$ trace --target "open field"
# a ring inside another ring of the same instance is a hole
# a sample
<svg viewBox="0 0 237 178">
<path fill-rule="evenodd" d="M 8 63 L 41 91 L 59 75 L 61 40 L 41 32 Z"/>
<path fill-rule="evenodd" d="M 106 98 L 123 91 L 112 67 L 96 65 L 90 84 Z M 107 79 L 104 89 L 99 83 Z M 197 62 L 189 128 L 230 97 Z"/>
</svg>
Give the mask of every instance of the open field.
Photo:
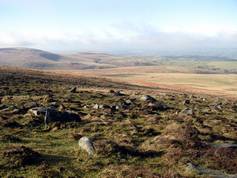
<svg viewBox="0 0 237 178">
<path fill-rule="evenodd" d="M 125 177 L 132 178 L 138 177 L 147 178 L 194 177 L 192 178 L 222 177 L 233 178 L 237 176 L 237 135 L 236 131 L 237 123 L 237 102 L 226 98 L 195 94 L 167 91 L 154 88 L 142 87 L 109 81 L 100 78 L 78 77 L 62 74 L 54 74 L 40 71 L 0 68 L 0 177 L 89 177 L 110 178 L 114 177 L 121 178 Z M 85 137 L 89 140 L 90 148 L 92 153 L 88 152 L 88 147 L 79 146 L 78 141 Z"/>
<path fill-rule="evenodd" d="M 199 93 L 215 95 L 219 96 L 232 97 L 237 98 L 237 74 L 198 74 L 186 72 L 186 73 L 177 72 L 175 73 L 168 73 L 166 68 L 157 67 L 151 66 L 153 67 L 128 67 L 109 69 L 92 70 L 68 71 L 54 71 L 55 73 L 66 74 L 74 76 L 88 76 L 101 78 L 105 78 L 109 79 L 113 81 L 122 82 L 143 86 L 152 87 L 156 87 L 169 90 L 195 93 Z"/>
</svg>

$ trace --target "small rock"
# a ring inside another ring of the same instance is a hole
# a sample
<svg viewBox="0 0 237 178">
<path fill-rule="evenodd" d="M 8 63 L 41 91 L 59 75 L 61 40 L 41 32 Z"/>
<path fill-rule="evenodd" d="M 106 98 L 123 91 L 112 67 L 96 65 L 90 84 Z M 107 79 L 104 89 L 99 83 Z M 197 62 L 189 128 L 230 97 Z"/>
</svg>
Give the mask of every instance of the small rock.
<svg viewBox="0 0 237 178">
<path fill-rule="evenodd" d="M 76 93 L 77 89 L 77 87 L 72 87 L 74 88 L 70 89 L 71 94 L 72 93 Z"/>
<path fill-rule="evenodd" d="M 52 102 L 48 104 L 50 105 L 48 106 L 53 107 L 58 107 L 59 106 L 57 102 Z"/>
<path fill-rule="evenodd" d="M 51 131 L 55 132 L 56 131 L 60 128 L 56 127 L 53 127 L 55 128 L 51 129 Z"/>
<path fill-rule="evenodd" d="M 141 97 L 140 100 L 142 101 L 146 101 L 153 102 L 158 101 L 156 99 L 149 95 L 145 95 Z"/>
<path fill-rule="evenodd" d="M 183 103 L 184 105 L 188 105 L 192 102 L 188 99 L 187 99 L 186 100 L 185 99 Z"/>
<path fill-rule="evenodd" d="M 117 91 L 113 93 L 115 97 L 116 96 L 125 96 L 125 94 L 121 91 Z"/>
<path fill-rule="evenodd" d="M 215 109 L 216 109 L 221 111 L 222 109 L 222 108 L 221 104 L 217 104 L 216 106 L 215 104 Z"/>
<path fill-rule="evenodd" d="M 193 115 L 194 114 L 192 109 L 186 108 L 180 112 L 180 114 Z"/>
<path fill-rule="evenodd" d="M 162 102 L 152 102 L 148 104 L 148 107 L 152 109 L 152 111 L 164 111 L 170 108 L 164 103 Z"/>
<path fill-rule="evenodd" d="M 28 111 L 33 114 L 33 115 L 37 117 L 41 115 L 44 115 L 46 111 L 46 108 L 42 107 L 35 107 L 37 108 L 33 108 Z"/>
<path fill-rule="evenodd" d="M 185 168 L 185 174 L 190 176 L 193 175 L 199 174 L 199 172 L 197 168 L 191 163 L 187 163 L 186 167 Z"/>
<path fill-rule="evenodd" d="M 127 101 L 126 99 L 124 103 L 127 105 L 131 105 L 132 103 L 132 101 L 128 99 Z"/>
<path fill-rule="evenodd" d="M 115 93 L 115 91 L 111 89 L 110 91 L 109 89 L 109 93 Z"/>
<path fill-rule="evenodd" d="M 83 137 L 81 138 L 80 138 L 78 143 L 80 148 L 85 151 L 90 155 L 94 155 L 95 153 L 95 149 L 91 140 L 87 137 Z"/>
<path fill-rule="evenodd" d="M 111 109 L 111 112 L 114 112 L 119 110 L 119 106 L 117 105 L 112 105 L 110 109 Z"/>
<path fill-rule="evenodd" d="M 93 109 L 99 109 L 99 105 L 97 104 L 96 103 L 93 107 Z"/>
<path fill-rule="evenodd" d="M 95 104 L 93 107 L 93 109 L 103 109 L 104 107 L 104 105 L 100 104 L 102 105 Z"/>
</svg>

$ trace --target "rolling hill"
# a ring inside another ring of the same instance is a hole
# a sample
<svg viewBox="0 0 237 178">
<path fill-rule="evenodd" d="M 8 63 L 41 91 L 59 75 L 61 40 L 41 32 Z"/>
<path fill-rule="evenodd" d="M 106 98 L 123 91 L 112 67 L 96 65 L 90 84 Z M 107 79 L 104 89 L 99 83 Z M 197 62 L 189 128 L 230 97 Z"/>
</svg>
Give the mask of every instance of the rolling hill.
<svg viewBox="0 0 237 178">
<path fill-rule="evenodd" d="M 36 49 L 24 48 L 4 48 L 0 49 L 0 65 L 5 66 L 13 66 L 30 68 L 41 69 L 82 69 L 87 68 L 90 66 L 84 63 L 80 63 L 80 60 L 76 59 L 76 60 L 71 57 L 53 53 L 41 50 Z"/>
<path fill-rule="evenodd" d="M 35 69 L 60 70 L 73 70 L 96 69 L 101 69 L 127 67 L 135 67 L 154 66 L 158 67 L 159 72 L 176 72 L 212 74 L 237 74 L 237 60 L 232 58 L 213 56 L 160 56 L 156 55 L 152 56 L 137 56 L 115 55 L 103 53 L 97 53 L 87 52 L 72 54 L 58 54 L 46 51 L 36 49 L 24 48 L 0 48 L 0 66 L 14 66 Z"/>
</svg>

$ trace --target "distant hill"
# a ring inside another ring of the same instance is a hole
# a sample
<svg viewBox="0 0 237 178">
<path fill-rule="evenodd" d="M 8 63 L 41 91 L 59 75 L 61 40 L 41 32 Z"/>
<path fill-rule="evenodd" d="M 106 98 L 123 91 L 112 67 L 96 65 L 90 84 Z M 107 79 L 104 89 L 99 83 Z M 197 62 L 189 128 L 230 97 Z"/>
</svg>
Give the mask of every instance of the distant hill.
<svg viewBox="0 0 237 178">
<path fill-rule="evenodd" d="M 91 69 L 112 68 L 116 67 L 135 66 L 148 66 L 157 65 L 157 61 L 154 62 L 152 58 L 127 56 L 117 56 L 109 54 L 103 53 L 91 53 L 87 52 L 68 55 L 57 54 L 46 51 L 36 49 L 24 48 L 2 48 L 0 51 L 0 66 L 13 66 L 33 68 L 40 69 Z"/>
<path fill-rule="evenodd" d="M 3 64 L 7 65 L 11 65 L 14 63 L 18 65 L 26 65 L 26 66 L 30 63 L 50 63 L 62 60 L 63 58 L 63 56 L 49 52 L 36 49 L 20 48 L 1 48 L 0 51 L 0 63 Z"/>
<path fill-rule="evenodd" d="M 88 69 L 107 68 L 118 67 L 117 63 L 113 64 L 116 60 L 113 63 L 114 56 L 108 54 L 100 53 L 79 53 L 71 55 L 67 55 L 57 54 L 50 52 L 37 49 L 25 48 L 0 48 L 0 66 L 13 66 L 30 68 L 37 69 L 64 69 L 68 70 L 71 69 L 75 70 L 80 69 Z"/>
<path fill-rule="evenodd" d="M 87 52 L 72 54 L 58 54 L 50 52 L 37 49 L 23 48 L 0 48 L 0 66 L 13 66 L 22 67 L 35 69 L 62 70 L 68 70 L 91 69 L 103 69 L 108 68 L 144 66 L 158 66 L 162 71 L 171 72 L 178 72 L 201 73 L 237 73 L 237 59 L 229 57 L 213 56 L 192 55 L 186 56 L 160 56 L 156 55 L 152 56 L 136 56 L 114 55 L 103 53 L 99 53 Z"/>
</svg>

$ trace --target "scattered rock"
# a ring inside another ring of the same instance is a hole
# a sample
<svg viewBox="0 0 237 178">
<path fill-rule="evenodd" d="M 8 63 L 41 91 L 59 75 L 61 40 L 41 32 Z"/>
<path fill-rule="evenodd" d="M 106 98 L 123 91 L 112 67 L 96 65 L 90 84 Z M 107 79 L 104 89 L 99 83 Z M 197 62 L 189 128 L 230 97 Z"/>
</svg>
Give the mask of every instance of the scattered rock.
<svg viewBox="0 0 237 178">
<path fill-rule="evenodd" d="M 54 127 L 50 130 L 53 132 L 57 131 L 59 129 L 56 125 L 56 127 Z"/>
<path fill-rule="evenodd" d="M 76 93 L 77 91 L 77 87 L 74 87 L 70 89 L 71 94 L 72 93 Z"/>
<path fill-rule="evenodd" d="M 121 91 L 117 91 L 113 92 L 114 96 L 125 96 L 126 94 Z"/>
<path fill-rule="evenodd" d="M 129 99 L 127 100 L 125 100 L 124 104 L 129 105 L 133 104 L 131 103 L 133 102 Z"/>
<path fill-rule="evenodd" d="M 233 109 L 236 113 L 237 111 L 237 104 L 236 102 L 233 106 Z"/>
<path fill-rule="evenodd" d="M 215 104 L 215 109 L 219 110 L 220 112 L 222 109 L 222 105 L 221 104 L 217 104 L 216 106 Z"/>
<path fill-rule="evenodd" d="M 188 99 L 187 99 L 183 101 L 183 102 L 184 105 L 188 105 L 192 102 Z"/>
<path fill-rule="evenodd" d="M 184 173 L 185 175 L 190 177 L 193 176 L 198 175 L 199 174 L 199 170 L 195 167 L 197 166 L 195 166 L 191 163 L 187 163 L 186 167 L 185 168 Z"/>
<path fill-rule="evenodd" d="M 93 109 L 99 109 L 99 105 L 97 104 L 96 103 L 93 107 Z"/>
<path fill-rule="evenodd" d="M 80 138 L 78 143 L 80 148 L 85 151 L 90 155 L 94 155 L 95 153 L 95 149 L 92 142 L 89 138 L 84 136 L 85 137 Z"/>
<path fill-rule="evenodd" d="M 120 107 L 117 105 L 112 105 L 111 108 L 111 113 L 113 113 L 119 110 Z"/>
<path fill-rule="evenodd" d="M 100 104 L 95 104 L 93 107 L 93 109 L 97 109 L 95 110 L 99 109 L 103 109 L 107 106 L 101 104 L 99 105 Z"/>
<path fill-rule="evenodd" d="M 183 109 L 180 113 L 181 114 L 189 115 L 193 115 L 194 114 L 193 109 L 187 108 Z"/>
<path fill-rule="evenodd" d="M 156 102 L 157 100 L 151 96 L 149 95 L 145 95 L 140 98 L 141 101 L 152 102 Z"/>
<path fill-rule="evenodd" d="M 82 134 L 78 133 L 72 133 L 71 136 L 74 140 L 80 140 L 78 139 L 82 138 Z"/>
<path fill-rule="evenodd" d="M 159 103 L 157 100 L 156 102 L 152 102 L 148 104 L 148 107 L 153 111 L 164 111 L 168 109 L 169 109 L 168 105 L 167 105 L 164 103 L 159 101 Z"/>
<path fill-rule="evenodd" d="M 2 110 L 7 108 L 7 105 L 1 104 L 0 105 L 0 111 L 2 111 Z M 0 102 L 1 102 L 1 101 L 0 100 Z"/>
<path fill-rule="evenodd" d="M 115 93 L 115 91 L 111 89 L 110 91 L 109 89 L 109 93 Z"/>
<path fill-rule="evenodd" d="M 49 107 L 51 107 L 55 108 L 59 106 L 57 102 L 50 102 L 49 105 Z"/>
</svg>

